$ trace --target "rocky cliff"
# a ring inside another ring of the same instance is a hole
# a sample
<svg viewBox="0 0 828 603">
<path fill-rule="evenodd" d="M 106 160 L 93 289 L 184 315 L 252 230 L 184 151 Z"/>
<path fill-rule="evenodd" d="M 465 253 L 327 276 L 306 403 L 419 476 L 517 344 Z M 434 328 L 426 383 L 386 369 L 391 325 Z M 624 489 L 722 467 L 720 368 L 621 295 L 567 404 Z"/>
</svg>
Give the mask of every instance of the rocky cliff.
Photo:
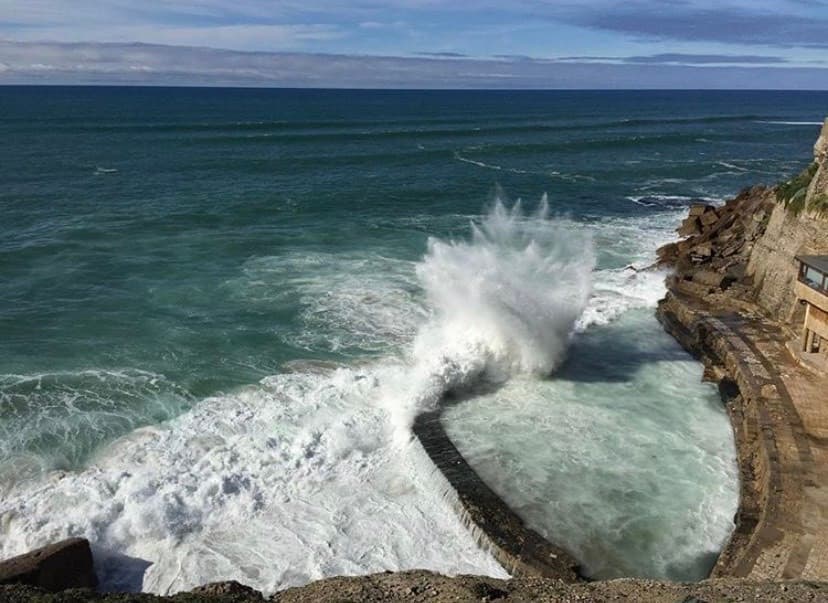
<svg viewBox="0 0 828 603">
<path fill-rule="evenodd" d="M 735 287 L 732 297 L 755 303 L 772 319 L 788 325 L 797 324 L 794 286 L 797 274 L 796 255 L 828 254 L 828 119 L 814 148 L 814 161 L 801 173 L 775 187 L 755 187 L 744 191 L 721 207 L 695 205 L 677 232 L 686 239 L 659 249 L 659 263 L 675 267 L 676 280 L 697 285 L 697 293 L 707 287 L 709 293 Z"/>
<path fill-rule="evenodd" d="M 752 281 L 756 301 L 771 316 L 780 321 L 791 322 L 796 314 L 794 288 L 797 266 L 794 258 L 798 255 L 823 254 L 828 253 L 828 121 L 827 119 L 814 149 L 814 161 L 803 173 L 778 187 L 775 191 L 777 205 L 773 210 L 763 236 L 757 241 L 747 268 L 747 275 Z"/>
</svg>

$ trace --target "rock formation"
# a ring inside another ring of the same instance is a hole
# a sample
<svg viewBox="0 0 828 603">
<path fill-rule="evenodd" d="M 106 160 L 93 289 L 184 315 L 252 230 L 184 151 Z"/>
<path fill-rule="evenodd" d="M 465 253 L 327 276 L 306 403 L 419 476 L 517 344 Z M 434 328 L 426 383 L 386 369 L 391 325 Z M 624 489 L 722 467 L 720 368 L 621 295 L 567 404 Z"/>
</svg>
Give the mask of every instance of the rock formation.
<svg viewBox="0 0 828 603">
<path fill-rule="evenodd" d="M 93 567 L 93 559 L 88 540 L 80 538 L 74 538 L 50 545 L 10 559 L 0 562 L 0 585 L 13 584 L 23 584 L 39 587 L 48 591 L 60 591 L 72 588 L 94 588 L 98 583 Z"/>
<path fill-rule="evenodd" d="M 795 257 L 799 255 L 816 255 L 828 253 L 828 119 L 814 148 L 814 162 L 803 173 L 776 187 L 755 187 L 742 192 L 719 208 L 695 204 L 677 232 L 686 239 L 662 247 L 658 252 L 660 265 L 674 266 L 676 278 L 714 291 L 740 285 L 743 299 L 757 303 L 771 318 L 784 323 L 796 323 L 794 286 L 797 273 Z M 825 197 L 824 211 L 821 200 Z"/>
</svg>

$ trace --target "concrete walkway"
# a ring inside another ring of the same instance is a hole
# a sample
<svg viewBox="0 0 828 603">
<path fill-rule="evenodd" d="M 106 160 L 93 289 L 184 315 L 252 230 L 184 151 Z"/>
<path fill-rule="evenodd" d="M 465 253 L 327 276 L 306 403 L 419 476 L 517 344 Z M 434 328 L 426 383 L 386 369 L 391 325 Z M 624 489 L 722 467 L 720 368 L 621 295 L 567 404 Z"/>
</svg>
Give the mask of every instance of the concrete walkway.
<svg viewBox="0 0 828 603">
<path fill-rule="evenodd" d="M 782 474 L 779 513 L 759 536 L 761 551 L 745 569 L 750 578 L 777 579 L 828 579 L 828 376 L 815 374 L 796 364 L 786 346 L 787 337 L 776 327 L 763 320 L 746 321 L 736 316 L 724 320 L 755 354 L 770 376 L 770 382 L 759 386 L 774 429 Z"/>
</svg>

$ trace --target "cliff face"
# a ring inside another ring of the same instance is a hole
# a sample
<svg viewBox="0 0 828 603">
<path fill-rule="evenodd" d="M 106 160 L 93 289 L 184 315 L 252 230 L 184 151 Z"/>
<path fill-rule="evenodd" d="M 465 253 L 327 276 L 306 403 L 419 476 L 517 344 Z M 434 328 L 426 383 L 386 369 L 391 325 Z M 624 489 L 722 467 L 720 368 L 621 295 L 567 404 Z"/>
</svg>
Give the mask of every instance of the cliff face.
<svg viewBox="0 0 828 603">
<path fill-rule="evenodd" d="M 787 204 L 780 201 L 772 211 L 766 230 L 753 249 L 747 269 L 747 276 L 752 279 L 756 301 L 771 317 L 781 322 L 790 322 L 796 310 L 794 288 L 797 271 L 796 255 L 828 254 L 828 179 L 828 121 L 827 119 L 814 149 L 813 175 L 804 190 L 793 193 L 794 198 L 798 193 L 804 195 L 802 210 L 798 211 L 794 200 Z"/>
<path fill-rule="evenodd" d="M 797 263 L 794 258 L 798 255 L 823 254 L 828 253 L 828 220 L 809 213 L 794 214 L 782 205 L 777 205 L 773 210 L 763 236 L 758 239 L 751 255 L 747 270 L 748 277 L 752 278 L 757 303 L 772 317 L 781 322 L 790 322 L 796 309 L 794 288 L 797 274 Z"/>
<path fill-rule="evenodd" d="M 809 206 L 821 205 L 821 200 L 828 196 L 828 119 L 826 119 L 820 136 L 814 146 L 814 152 L 815 162 L 818 167 L 817 171 L 808 189 L 806 207 Z"/>
</svg>

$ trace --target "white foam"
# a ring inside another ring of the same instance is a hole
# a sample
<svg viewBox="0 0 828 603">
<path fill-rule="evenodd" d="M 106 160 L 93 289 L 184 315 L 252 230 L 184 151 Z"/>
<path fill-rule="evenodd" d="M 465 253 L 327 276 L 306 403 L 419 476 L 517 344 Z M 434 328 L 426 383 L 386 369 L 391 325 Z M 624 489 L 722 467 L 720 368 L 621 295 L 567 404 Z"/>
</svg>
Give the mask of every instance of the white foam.
<svg viewBox="0 0 828 603">
<path fill-rule="evenodd" d="M 537 214 L 525 217 L 518 206 L 508 211 L 499 203 L 467 242 L 430 241 L 428 252 L 416 271 L 431 309 L 409 353 L 360 368 L 287 373 L 263 380 L 258 386 L 200 402 L 194 409 L 165 425 L 142 428 L 100 450 L 86 471 L 53 474 L 42 481 L 13 484 L 0 503 L 0 555 L 10 555 L 68 535 L 84 535 L 94 543 L 100 557 L 103 582 L 108 587 L 138 587 L 158 593 L 172 592 L 217 579 L 237 579 L 267 592 L 331 575 L 422 567 L 449 573 L 467 572 L 506 576 L 490 555 L 479 549 L 432 478 L 433 467 L 412 437 L 409 424 L 416 413 L 435 404 L 447 390 L 484 378 L 502 379 L 515 372 L 549 372 L 560 361 L 574 323 L 586 303 L 593 260 L 587 237 L 551 223 L 545 201 Z M 268 263 L 251 270 L 275 270 L 282 277 L 281 266 Z M 262 293 L 256 286 L 239 294 Z M 367 327 L 383 330 L 388 325 L 373 323 Z"/>
<path fill-rule="evenodd" d="M 421 471 L 428 472 L 427 460 L 410 445 L 393 442 L 386 407 L 378 402 L 382 381 L 395 382 L 402 367 L 389 366 L 372 370 L 339 369 L 327 375 L 282 374 L 236 394 L 203 400 L 195 409 L 167 425 L 141 429 L 101 450 L 91 468 L 78 473 L 55 474 L 40 483 L 20 485 L 4 493 L 0 508 L 0 555 L 6 556 L 70 535 L 86 535 L 98 549 L 152 562 L 139 584 L 133 584 L 134 565 L 116 557 L 100 567 L 105 587 L 136 587 L 159 593 L 173 592 L 218 579 L 235 579 L 269 591 L 327 576 L 420 567 L 451 573 L 471 572 L 505 576 L 497 564 L 482 551 L 459 523 L 450 504 L 420 481 Z"/>
<path fill-rule="evenodd" d="M 105 587 L 135 587 L 161 593 L 178 591 L 212 580 L 235 579 L 268 592 L 326 576 L 422 567 L 446 573 L 506 574 L 463 527 L 442 487 L 435 487 L 432 465 L 412 437 L 409 424 L 417 413 L 434 406 L 447 391 L 485 379 L 499 382 L 516 374 L 548 374 L 562 361 L 572 330 L 615 318 L 629 308 L 652 305 L 662 290 L 658 274 L 624 271 L 625 264 L 648 262 L 656 243 L 670 238 L 678 212 L 659 214 L 639 221 L 606 220 L 587 226 L 566 220 L 549 220 L 546 200 L 532 216 L 498 203 L 465 241 L 430 240 L 425 258 L 417 264 L 380 256 L 291 255 L 250 261 L 242 277 L 227 285 L 248 303 L 268 306 L 299 298 L 304 330 L 287 335 L 299 342 L 315 330 L 333 333 L 322 345 L 385 350 L 384 358 L 358 367 L 299 366 L 240 391 L 200 401 L 192 410 L 166 424 L 139 429 L 98 451 L 86 469 L 10 485 L 0 496 L 0 556 L 12 555 L 68 535 L 84 535 L 94 543 Z M 593 274 L 596 248 L 607 268 Z M 304 339 L 309 347 L 321 340 Z"/>
<path fill-rule="evenodd" d="M 807 126 L 822 126 L 823 122 L 816 121 L 810 122 L 812 121 L 759 121 L 758 123 L 772 124 L 777 125 Z"/>
<path fill-rule="evenodd" d="M 494 164 L 490 164 L 464 157 L 455 151 L 455 158 L 459 161 L 488 169 L 499 171 L 506 171 L 519 174 L 529 174 L 533 172 L 516 168 L 508 168 Z"/>
</svg>

